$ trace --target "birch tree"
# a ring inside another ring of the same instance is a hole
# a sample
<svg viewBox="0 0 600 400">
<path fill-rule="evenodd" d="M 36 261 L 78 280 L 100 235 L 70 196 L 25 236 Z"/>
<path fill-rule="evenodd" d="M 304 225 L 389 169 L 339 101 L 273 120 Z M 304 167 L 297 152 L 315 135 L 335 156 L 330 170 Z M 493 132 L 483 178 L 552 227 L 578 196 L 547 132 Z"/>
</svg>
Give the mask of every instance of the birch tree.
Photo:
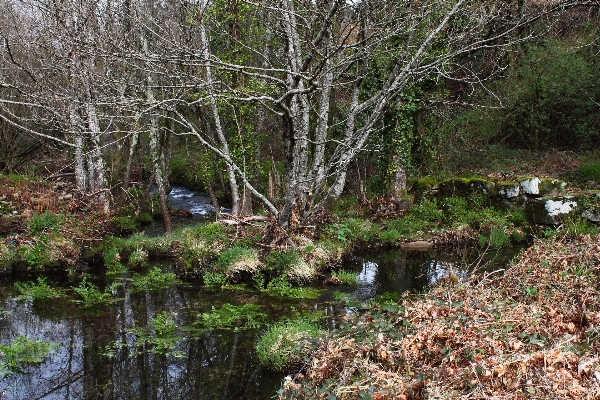
<svg viewBox="0 0 600 400">
<path fill-rule="evenodd" d="M 210 102 L 215 122 L 220 118 L 214 101 L 261 104 L 280 119 L 286 166 L 284 202 L 280 205 L 272 203 L 254 186 L 240 164 L 235 161 L 215 123 L 219 143 L 211 143 L 210 138 L 189 115 L 179 112 L 174 115 L 182 127 L 225 161 L 232 182 L 234 174 L 275 216 L 281 224 L 290 228 L 313 221 L 324 208 L 343 193 L 351 163 L 365 150 L 368 137 L 379 129 L 382 117 L 392 102 L 403 101 L 397 96 L 406 88 L 433 77 L 485 87 L 486 73 L 475 63 L 486 54 L 492 54 L 498 68 L 502 67 L 502 54 L 513 44 L 535 36 L 550 28 L 555 17 L 567 8 L 579 5 L 594 5 L 592 1 L 494 2 L 461 0 L 447 1 L 436 0 L 412 1 L 281 0 L 276 2 L 257 1 L 244 3 L 254 11 L 259 32 L 273 32 L 267 37 L 239 37 L 239 46 L 255 56 L 251 62 L 237 63 L 219 56 L 216 38 L 220 34 L 218 13 L 208 13 L 214 3 L 203 2 L 194 14 L 194 24 L 201 33 L 200 49 L 181 47 L 187 59 L 205 69 L 204 87 L 193 101 L 184 103 L 188 106 L 205 102 Z M 389 57 L 388 67 L 382 80 L 376 83 L 365 80 L 374 57 Z M 254 82 L 253 86 L 228 84 L 226 74 L 239 74 Z"/>
</svg>

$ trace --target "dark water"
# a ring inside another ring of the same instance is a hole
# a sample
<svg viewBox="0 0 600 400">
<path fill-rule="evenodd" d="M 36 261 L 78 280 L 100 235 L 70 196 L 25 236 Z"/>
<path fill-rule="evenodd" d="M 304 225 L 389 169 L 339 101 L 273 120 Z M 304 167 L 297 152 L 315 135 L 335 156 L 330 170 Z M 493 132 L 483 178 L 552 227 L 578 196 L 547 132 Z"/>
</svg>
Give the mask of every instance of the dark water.
<svg viewBox="0 0 600 400">
<path fill-rule="evenodd" d="M 402 292 L 406 290 L 419 290 L 447 274 L 449 270 L 458 275 L 465 274 L 476 263 L 477 255 L 467 256 L 393 250 L 358 255 L 343 268 L 357 273 L 359 283 L 356 287 L 334 287 L 318 286 L 323 292 L 317 300 L 294 300 L 271 297 L 250 288 L 243 290 L 206 290 L 195 282 L 186 282 L 167 289 L 135 292 L 127 279 L 115 294 L 119 301 L 96 312 L 89 312 L 73 300 L 76 296 L 33 305 L 30 301 L 15 300 L 14 280 L 27 280 L 27 278 L 5 276 L 0 283 L 0 305 L 4 313 L 0 323 L 0 345 L 7 345 L 20 335 L 56 343 L 57 347 L 42 364 L 26 367 L 21 372 L 9 374 L 0 379 L 0 399 L 270 399 L 276 392 L 284 375 L 260 368 L 254 349 L 254 343 L 264 328 L 237 332 L 215 330 L 199 335 L 186 335 L 184 328 L 173 350 L 165 354 L 155 354 L 149 346 L 140 348 L 133 345 L 136 335 L 127 330 L 136 327 L 145 327 L 151 319 L 164 311 L 172 316 L 178 329 L 192 325 L 198 314 L 227 303 L 238 305 L 253 303 L 262 305 L 271 322 L 290 314 L 291 310 L 320 310 L 326 316 L 322 325 L 328 329 L 336 328 L 339 317 L 356 310 L 339 301 L 339 294 L 360 303 L 386 292 Z M 77 286 L 79 281 L 68 282 L 68 277 L 47 277 L 52 285 Z M 493 268 L 506 262 L 506 257 L 497 257 Z M 103 281 L 95 281 L 100 287 Z"/>
</svg>

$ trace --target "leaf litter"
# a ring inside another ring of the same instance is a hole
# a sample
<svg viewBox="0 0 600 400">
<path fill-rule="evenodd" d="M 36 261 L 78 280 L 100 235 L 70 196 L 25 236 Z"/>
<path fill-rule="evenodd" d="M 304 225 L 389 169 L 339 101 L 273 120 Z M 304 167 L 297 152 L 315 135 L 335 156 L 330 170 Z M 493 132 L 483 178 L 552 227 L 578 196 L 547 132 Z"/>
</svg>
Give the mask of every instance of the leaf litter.
<svg viewBox="0 0 600 400">
<path fill-rule="evenodd" d="M 349 317 L 340 331 L 325 339 L 300 372 L 286 378 L 279 393 L 279 399 L 455 399 L 595 399 L 600 398 L 600 358 L 599 353 L 600 317 L 600 235 L 556 238 L 548 241 L 539 240 L 521 253 L 516 264 L 508 267 L 506 271 L 476 275 L 465 281 L 446 280 L 426 294 L 418 295 L 405 294 L 397 304 L 375 307 L 367 313 Z"/>
</svg>

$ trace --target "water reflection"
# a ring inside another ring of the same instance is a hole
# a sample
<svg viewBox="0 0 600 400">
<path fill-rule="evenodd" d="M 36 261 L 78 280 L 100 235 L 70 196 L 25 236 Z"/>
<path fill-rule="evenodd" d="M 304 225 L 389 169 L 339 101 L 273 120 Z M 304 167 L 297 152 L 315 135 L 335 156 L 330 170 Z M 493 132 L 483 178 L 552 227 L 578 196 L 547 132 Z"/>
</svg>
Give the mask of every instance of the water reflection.
<svg viewBox="0 0 600 400">
<path fill-rule="evenodd" d="M 356 271 L 359 284 L 354 288 L 322 287 L 325 292 L 319 300 L 281 300 L 252 290 L 228 291 L 206 291 L 192 282 L 163 290 L 135 292 L 126 284 L 118 290 L 118 301 L 96 313 L 91 313 L 67 298 L 33 306 L 32 302 L 15 300 L 11 282 L 0 285 L 1 307 L 8 312 L 0 321 L 0 343 L 8 344 L 21 334 L 59 344 L 51 356 L 43 363 L 0 378 L 0 398 L 7 399 L 269 399 L 275 394 L 284 376 L 261 369 L 254 351 L 254 343 L 260 330 L 234 332 L 210 331 L 198 336 L 179 328 L 192 326 L 199 313 L 209 311 L 213 305 L 218 308 L 224 303 L 239 304 L 260 303 L 273 321 L 283 315 L 289 315 L 292 309 L 322 311 L 326 317 L 323 323 L 328 329 L 335 329 L 341 316 L 349 312 L 339 300 L 333 300 L 335 291 L 341 290 L 356 299 L 364 302 L 382 293 L 418 290 L 438 280 L 450 270 L 455 274 L 467 274 L 476 257 L 393 250 L 355 256 L 343 269 Z M 129 330 L 146 326 L 163 311 L 172 316 L 181 338 L 167 354 L 158 354 L 148 345 L 137 348 L 133 345 L 137 337 Z"/>
</svg>

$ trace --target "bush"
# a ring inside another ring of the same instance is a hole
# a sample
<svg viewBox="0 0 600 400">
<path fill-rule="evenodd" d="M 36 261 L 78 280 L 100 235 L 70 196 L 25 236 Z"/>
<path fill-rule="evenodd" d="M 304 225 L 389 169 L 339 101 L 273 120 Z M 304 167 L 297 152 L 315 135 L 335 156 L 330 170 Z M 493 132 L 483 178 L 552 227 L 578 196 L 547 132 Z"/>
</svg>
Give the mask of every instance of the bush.
<svg viewBox="0 0 600 400">
<path fill-rule="evenodd" d="M 298 321 L 292 322 L 288 322 L 276 324 L 270 327 L 259 339 L 256 345 L 257 355 L 260 363 L 267 368 L 277 371 L 290 371 L 302 364 L 305 358 L 313 352 L 317 339 L 324 333 L 315 324 L 303 321 Z"/>
</svg>

